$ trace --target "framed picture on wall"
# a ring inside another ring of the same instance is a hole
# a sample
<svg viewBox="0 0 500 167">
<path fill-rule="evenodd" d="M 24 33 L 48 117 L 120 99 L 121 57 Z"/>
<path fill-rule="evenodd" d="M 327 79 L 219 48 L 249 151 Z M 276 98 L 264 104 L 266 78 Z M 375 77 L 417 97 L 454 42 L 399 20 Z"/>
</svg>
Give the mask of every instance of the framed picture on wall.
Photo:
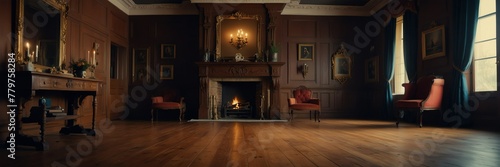
<svg viewBox="0 0 500 167">
<path fill-rule="evenodd" d="M 314 44 L 298 44 L 298 60 L 313 60 L 314 54 Z"/>
<path fill-rule="evenodd" d="M 172 65 L 161 65 L 160 68 L 160 79 L 164 80 L 165 79 L 174 79 L 173 74 L 174 76 L 174 66 Z"/>
<path fill-rule="evenodd" d="M 161 59 L 172 59 L 176 57 L 176 45 L 174 44 L 161 44 Z"/>
<path fill-rule="evenodd" d="M 445 49 L 446 51 L 445 44 L 445 29 L 444 25 L 442 25 L 427 30 L 422 32 L 422 59 L 425 60 L 440 57 L 445 55 Z"/>
<path fill-rule="evenodd" d="M 333 77 L 332 78 L 336 80 L 341 84 L 345 83 L 345 82 L 351 78 L 352 61 L 350 55 L 349 57 L 348 52 L 344 45 L 341 45 L 337 52 L 331 56 L 332 70 Z"/>
<path fill-rule="evenodd" d="M 132 68 L 132 82 L 139 82 L 145 80 L 149 80 L 148 70 L 149 60 L 149 48 L 133 48 Z"/>
<path fill-rule="evenodd" d="M 368 82 L 378 82 L 379 80 L 379 57 L 377 56 L 375 57 L 370 58 L 366 60 L 365 61 L 365 81 Z"/>
</svg>

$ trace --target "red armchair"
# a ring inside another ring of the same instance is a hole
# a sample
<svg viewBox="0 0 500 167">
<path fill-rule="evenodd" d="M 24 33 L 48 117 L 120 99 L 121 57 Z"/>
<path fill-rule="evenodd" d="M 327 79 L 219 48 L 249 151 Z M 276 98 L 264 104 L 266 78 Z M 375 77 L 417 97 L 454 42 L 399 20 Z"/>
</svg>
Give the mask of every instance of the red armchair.
<svg viewBox="0 0 500 167">
<path fill-rule="evenodd" d="M 403 99 L 397 101 L 395 105 L 397 110 L 399 114 L 397 118 L 396 126 L 398 126 L 401 118 L 403 118 L 405 110 L 418 109 L 419 111 L 417 118 L 419 121 L 419 126 L 422 127 L 422 115 L 425 110 L 441 110 L 441 104 L 442 100 L 443 92 L 444 79 L 433 76 L 426 76 L 418 79 L 416 84 L 409 83 L 405 83 L 402 85 L 405 89 L 405 93 Z"/>
<path fill-rule="evenodd" d="M 177 101 L 170 101 L 162 96 L 155 96 L 151 98 L 152 102 L 151 117 L 151 121 L 154 121 L 154 112 L 156 109 L 156 116 L 158 121 L 158 110 L 179 110 L 179 121 L 182 121 L 182 119 L 184 116 L 186 106 L 184 102 L 184 98 L 182 97 Z M 163 101 L 166 100 L 168 101 Z"/>
<path fill-rule="evenodd" d="M 310 120 L 311 118 L 311 111 L 314 111 L 315 122 L 316 120 L 320 123 L 320 112 L 321 114 L 320 105 L 320 100 L 315 98 L 311 98 L 312 93 L 313 92 L 304 86 L 300 86 L 294 90 L 293 93 L 293 97 L 288 99 L 288 103 L 290 120 L 294 119 L 293 118 L 293 114 L 294 110 L 308 110 L 310 115 Z"/>
</svg>

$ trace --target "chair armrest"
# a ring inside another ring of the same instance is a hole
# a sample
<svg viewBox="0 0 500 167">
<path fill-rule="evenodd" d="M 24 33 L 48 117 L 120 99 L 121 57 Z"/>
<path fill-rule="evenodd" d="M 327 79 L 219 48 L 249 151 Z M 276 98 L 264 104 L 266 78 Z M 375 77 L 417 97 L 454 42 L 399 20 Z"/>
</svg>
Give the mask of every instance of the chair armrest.
<svg viewBox="0 0 500 167">
<path fill-rule="evenodd" d="M 414 85 L 413 83 L 403 83 L 402 86 L 403 86 L 405 91 L 404 90 L 404 95 L 402 100 L 408 100 L 413 98 L 414 96 L 414 91 L 413 91 L 415 86 Z"/>
<path fill-rule="evenodd" d="M 320 99 L 314 98 L 313 98 L 309 99 L 310 100 L 306 103 L 310 103 L 320 105 Z"/>
<path fill-rule="evenodd" d="M 289 106 L 295 104 L 296 104 L 296 99 L 294 98 L 288 98 L 288 104 Z"/>
</svg>

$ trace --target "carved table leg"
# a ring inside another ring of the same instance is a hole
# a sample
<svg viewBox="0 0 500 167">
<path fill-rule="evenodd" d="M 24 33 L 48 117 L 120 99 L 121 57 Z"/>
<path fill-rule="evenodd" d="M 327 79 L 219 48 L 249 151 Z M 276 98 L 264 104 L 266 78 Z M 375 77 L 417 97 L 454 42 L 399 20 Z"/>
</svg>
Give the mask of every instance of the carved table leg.
<svg viewBox="0 0 500 167">
<path fill-rule="evenodd" d="M 40 131 L 40 135 L 41 139 L 39 143 L 36 143 L 35 147 L 39 150 L 43 151 L 44 150 L 48 150 L 49 148 L 48 142 L 47 144 L 45 141 L 45 134 L 46 118 L 45 107 L 45 103 L 42 103 L 42 116 L 40 121 L 39 119 Z"/>
</svg>

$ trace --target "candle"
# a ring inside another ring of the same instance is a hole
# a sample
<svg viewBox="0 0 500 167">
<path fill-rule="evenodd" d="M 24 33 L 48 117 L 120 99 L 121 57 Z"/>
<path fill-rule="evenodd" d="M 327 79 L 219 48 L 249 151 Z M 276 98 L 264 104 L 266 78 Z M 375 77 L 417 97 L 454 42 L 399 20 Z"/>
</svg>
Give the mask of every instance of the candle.
<svg viewBox="0 0 500 167">
<path fill-rule="evenodd" d="M 92 64 L 95 65 L 96 65 L 95 57 L 96 53 L 94 49 L 93 53 L 93 57 Z"/>
<path fill-rule="evenodd" d="M 38 62 L 38 56 L 39 48 L 37 44 L 36 46 L 36 51 L 35 58 L 35 62 Z"/>
<path fill-rule="evenodd" d="M 29 56 L 30 52 L 30 48 L 29 50 L 30 46 L 28 41 L 26 45 L 27 45 L 27 53 L 28 59 L 30 55 Z"/>
<path fill-rule="evenodd" d="M 89 60 L 90 52 L 89 50 L 87 53 L 87 60 Z"/>
<path fill-rule="evenodd" d="M 30 60 L 31 62 L 33 57 L 35 53 L 35 52 L 33 51 L 30 58 Z"/>
</svg>

